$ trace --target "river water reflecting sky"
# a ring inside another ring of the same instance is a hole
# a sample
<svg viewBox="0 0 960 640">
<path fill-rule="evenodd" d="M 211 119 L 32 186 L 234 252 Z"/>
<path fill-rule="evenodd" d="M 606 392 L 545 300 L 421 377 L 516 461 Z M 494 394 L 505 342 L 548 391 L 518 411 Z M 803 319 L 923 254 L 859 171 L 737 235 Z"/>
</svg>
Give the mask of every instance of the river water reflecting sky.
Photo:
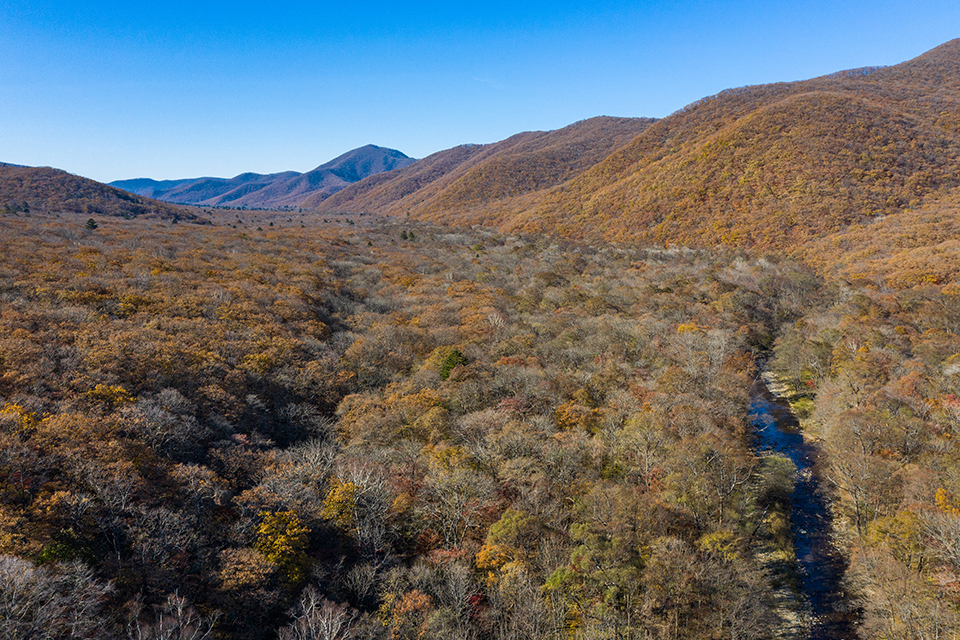
<svg viewBox="0 0 960 640">
<path fill-rule="evenodd" d="M 805 440 L 798 428 L 798 421 L 788 408 L 775 400 L 765 386 L 758 382 L 751 399 L 750 418 L 755 430 L 755 441 L 758 452 L 772 452 L 788 457 L 797 467 L 796 483 L 792 496 L 791 522 L 802 593 L 808 604 L 811 617 L 810 640 L 835 640 L 856 638 L 853 607 L 843 588 L 843 578 L 847 565 L 845 558 L 837 551 L 832 538 L 832 517 L 827 496 L 822 489 L 822 481 L 816 464 L 818 451 L 814 444 Z"/>
</svg>

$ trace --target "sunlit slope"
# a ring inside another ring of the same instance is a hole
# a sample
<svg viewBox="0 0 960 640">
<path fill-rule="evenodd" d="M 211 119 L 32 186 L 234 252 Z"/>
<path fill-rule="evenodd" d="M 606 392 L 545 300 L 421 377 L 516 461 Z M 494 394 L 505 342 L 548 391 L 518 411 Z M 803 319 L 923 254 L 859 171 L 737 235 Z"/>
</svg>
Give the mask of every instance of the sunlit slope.
<svg viewBox="0 0 960 640">
<path fill-rule="evenodd" d="M 851 71 L 809 81 L 748 88 L 726 92 L 693 105 L 655 124 L 631 143 L 588 172 L 514 216 L 506 226 L 531 231 L 557 230 L 568 235 L 601 235 L 609 239 L 702 245 L 725 244 L 781 248 L 837 231 L 851 224 L 916 205 L 958 184 L 958 156 L 960 152 L 958 70 L 960 47 L 955 40 L 913 61 L 887 69 Z"/>
<path fill-rule="evenodd" d="M 530 212 L 521 212 L 507 224 L 508 228 L 536 231 L 556 230 L 571 235 L 599 234 L 608 239 L 698 245 L 730 244 L 740 246 L 785 247 L 830 233 L 873 216 L 894 213 L 959 182 L 960 138 L 913 114 L 848 93 L 819 91 L 790 95 L 733 120 L 718 131 L 646 154 L 613 179 L 604 180 L 603 168 L 588 173 L 568 188 L 540 201 Z"/>
<path fill-rule="evenodd" d="M 486 147 L 462 147 L 436 154 L 401 171 L 360 182 L 326 201 L 322 210 L 368 211 L 457 224 L 483 224 L 513 231 L 557 234 L 569 237 L 650 243 L 707 246 L 722 244 L 770 250 L 788 249 L 849 227 L 935 202 L 960 183 L 960 41 L 955 40 L 900 65 L 845 71 L 810 80 L 732 89 L 695 103 L 659 121 L 636 121 L 634 138 L 621 143 L 630 121 L 590 120 L 550 134 L 524 134 Z"/>
<path fill-rule="evenodd" d="M 480 207 L 496 204 L 520 195 L 542 191 L 575 177 L 599 162 L 615 149 L 627 143 L 653 123 L 652 119 L 599 117 L 579 122 L 559 130 L 547 132 L 525 132 L 490 145 L 465 145 L 434 154 L 402 170 L 366 179 L 329 198 L 320 207 L 321 211 L 373 211 L 394 215 L 410 214 L 423 218 L 442 219 Z"/>
<path fill-rule="evenodd" d="M 947 285 L 960 279 L 960 189 L 955 189 L 943 198 L 915 209 L 906 210 L 862 224 L 853 225 L 840 232 L 834 233 L 806 244 L 797 252 L 797 256 L 829 276 L 869 287 L 903 289 L 919 285 Z"/>
<path fill-rule="evenodd" d="M 195 213 L 188 209 L 137 195 L 57 169 L 46 167 L 27 167 L 0 163 L 0 212 L 28 212 L 45 213 L 74 212 L 124 217 L 128 218 L 141 216 L 171 219 L 199 220 Z"/>
</svg>

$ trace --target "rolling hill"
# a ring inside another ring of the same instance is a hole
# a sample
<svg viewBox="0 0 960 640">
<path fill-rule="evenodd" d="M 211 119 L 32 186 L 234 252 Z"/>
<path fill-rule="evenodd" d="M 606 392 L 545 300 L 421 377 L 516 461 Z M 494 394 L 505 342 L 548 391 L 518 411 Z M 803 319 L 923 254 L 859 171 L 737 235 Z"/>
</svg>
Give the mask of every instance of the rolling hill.
<svg viewBox="0 0 960 640">
<path fill-rule="evenodd" d="M 186 207 L 177 206 L 138 195 L 57 169 L 46 167 L 29 167 L 0 163 L 0 212 L 44 212 L 48 213 L 71 212 L 123 217 L 151 217 L 199 222 L 204 220 Z"/>
<path fill-rule="evenodd" d="M 206 177 L 202 178 L 159 181 L 143 178 L 114 181 L 110 185 L 141 195 L 181 204 L 259 207 L 297 207 L 309 196 L 312 202 L 318 202 L 343 188 L 368 176 L 407 166 L 415 161 L 399 151 L 368 145 L 348 152 L 306 173 L 290 171 L 272 174 L 244 173 L 229 179 Z"/>
<path fill-rule="evenodd" d="M 571 237 L 647 243 L 710 246 L 722 244 L 780 250 L 935 201 L 960 184 L 960 40 L 953 40 L 908 62 L 889 67 L 856 69 L 809 80 L 733 89 L 699 101 L 659 121 L 631 121 L 636 130 L 629 142 L 611 135 L 582 157 L 575 156 L 576 143 L 564 145 L 580 131 L 596 136 L 590 129 L 615 123 L 589 120 L 549 134 L 524 134 L 490 146 L 444 151 L 399 172 L 361 181 L 322 203 L 321 211 L 359 210 L 460 224 L 484 224 L 505 230 L 534 233 L 552 232 Z M 538 145 L 544 148 L 528 151 L 521 145 Z M 567 141 L 550 145 L 550 140 L 563 136 Z M 626 125 L 617 134 L 629 134 Z"/>
<path fill-rule="evenodd" d="M 431 155 L 402 170 L 362 180 L 325 201 L 307 199 L 302 206 L 326 211 L 355 210 L 401 215 L 411 212 L 422 217 L 443 217 L 457 214 L 460 210 L 480 208 L 486 216 L 485 207 L 525 194 L 538 192 L 575 177 L 645 130 L 655 120 L 647 118 L 624 118 L 598 117 L 579 122 L 556 131 L 520 133 L 500 142 L 486 145 L 463 145 Z"/>
</svg>

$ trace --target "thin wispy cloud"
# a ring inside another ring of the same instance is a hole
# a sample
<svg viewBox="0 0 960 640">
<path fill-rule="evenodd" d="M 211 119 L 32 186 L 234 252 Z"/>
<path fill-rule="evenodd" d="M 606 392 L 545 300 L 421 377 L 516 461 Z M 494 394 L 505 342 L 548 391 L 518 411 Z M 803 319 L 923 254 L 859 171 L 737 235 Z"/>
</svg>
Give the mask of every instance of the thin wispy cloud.
<svg viewBox="0 0 960 640">
<path fill-rule="evenodd" d="M 492 79 L 487 78 L 473 77 L 472 79 L 477 82 L 484 84 L 497 89 L 502 89 L 504 88 L 503 84 L 499 82 Z"/>
</svg>

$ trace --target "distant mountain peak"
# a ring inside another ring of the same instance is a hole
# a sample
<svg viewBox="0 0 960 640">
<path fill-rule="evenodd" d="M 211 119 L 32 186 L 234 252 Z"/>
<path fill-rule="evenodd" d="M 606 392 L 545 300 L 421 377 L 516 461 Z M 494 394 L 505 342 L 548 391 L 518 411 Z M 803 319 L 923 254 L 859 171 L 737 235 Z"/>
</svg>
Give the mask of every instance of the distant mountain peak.
<svg viewBox="0 0 960 640">
<path fill-rule="evenodd" d="M 366 177 L 410 165 L 416 161 L 399 151 L 370 144 L 344 153 L 306 173 L 290 171 L 266 175 L 250 172 L 242 173 L 232 178 L 198 178 L 163 181 L 146 179 L 118 180 L 109 184 L 138 194 L 174 203 L 215 206 L 284 207 L 298 207 L 307 199 L 318 202 L 349 185 Z"/>
<path fill-rule="evenodd" d="M 387 159 L 393 159 L 412 162 L 413 160 L 398 150 L 390 149 L 369 144 L 349 151 L 319 166 L 315 170 L 319 170 L 343 165 L 349 163 L 353 163 L 365 161 L 383 161 Z"/>
</svg>

